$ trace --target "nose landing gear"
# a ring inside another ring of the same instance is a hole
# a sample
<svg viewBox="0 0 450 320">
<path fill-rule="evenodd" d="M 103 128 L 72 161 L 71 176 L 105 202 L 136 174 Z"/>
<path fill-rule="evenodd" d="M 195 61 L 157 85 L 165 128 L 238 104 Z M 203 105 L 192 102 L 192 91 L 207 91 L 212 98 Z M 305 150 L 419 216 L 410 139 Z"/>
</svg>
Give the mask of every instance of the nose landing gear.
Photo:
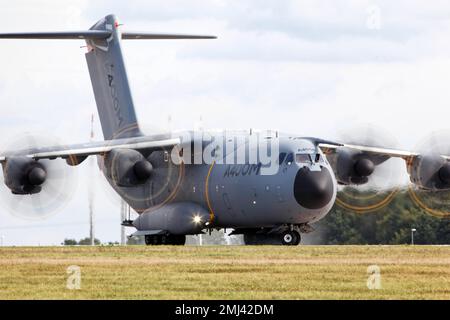
<svg viewBox="0 0 450 320">
<path fill-rule="evenodd" d="M 298 245 L 301 241 L 301 236 L 299 232 L 295 230 L 290 230 L 283 232 L 281 235 L 281 243 L 284 245 Z"/>
</svg>

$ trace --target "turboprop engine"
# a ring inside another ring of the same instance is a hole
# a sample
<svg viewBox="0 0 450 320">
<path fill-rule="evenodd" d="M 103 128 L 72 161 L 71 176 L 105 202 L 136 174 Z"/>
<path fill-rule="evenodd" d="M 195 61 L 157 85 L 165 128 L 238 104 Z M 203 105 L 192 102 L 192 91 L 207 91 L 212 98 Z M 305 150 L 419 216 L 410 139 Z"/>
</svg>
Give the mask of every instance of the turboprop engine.
<svg viewBox="0 0 450 320">
<path fill-rule="evenodd" d="M 151 176 L 153 168 L 152 164 L 138 151 L 130 149 L 114 149 L 105 156 L 105 166 L 108 176 L 111 177 L 116 184 L 121 187 L 131 187 L 145 183 Z"/>
<path fill-rule="evenodd" d="M 376 166 L 379 165 L 388 159 L 388 157 L 382 156 L 369 155 L 364 153 L 352 150 L 346 148 L 342 148 L 335 154 L 328 157 L 336 173 L 336 177 L 339 183 L 346 185 L 352 184 L 357 185 L 365 184 L 369 182 L 369 178 L 375 170 Z"/>
<path fill-rule="evenodd" d="M 423 156 L 417 157 L 408 165 L 408 172 L 410 176 L 410 181 L 422 188 L 432 190 L 441 190 L 450 189 L 450 163 L 442 157 L 438 155 L 427 155 Z"/>
<path fill-rule="evenodd" d="M 26 157 L 11 157 L 3 164 L 4 181 L 7 187 L 15 194 L 32 194 L 39 193 L 42 189 L 41 185 L 46 181 L 47 173 L 45 165 L 33 159 Z"/>
</svg>

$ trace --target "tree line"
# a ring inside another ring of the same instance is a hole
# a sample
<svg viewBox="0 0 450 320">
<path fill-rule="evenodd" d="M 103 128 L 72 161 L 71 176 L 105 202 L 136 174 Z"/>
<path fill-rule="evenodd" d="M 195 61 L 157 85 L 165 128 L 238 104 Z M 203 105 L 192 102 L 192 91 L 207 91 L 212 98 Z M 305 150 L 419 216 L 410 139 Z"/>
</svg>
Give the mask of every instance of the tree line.
<svg viewBox="0 0 450 320">
<path fill-rule="evenodd" d="M 356 212 L 336 203 L 330 213 L 323 219 L 314 225 L 317 234 L 311 242 L 317 244 L 406 244 L 411 242 L 411 229 L 417 229 L 414 233 L 414 244 L 450 244 L 450 207 L 447 203 L 450 199 L 450 192 L 439 192 L 415 191 L 424 204 L 421 206 L 414 202 L 409 191 L 405 189 L 397 192 L 390 203 L 374 212 Z M 365 199 L 369 192 L 357 192 L 358 197 L 352 198 Z M 350 198 L 348 192 L 340 192 L 337 198 Z M 380 199 L 389 195 L 384 193 L 380 195 Z"/>
</svg>

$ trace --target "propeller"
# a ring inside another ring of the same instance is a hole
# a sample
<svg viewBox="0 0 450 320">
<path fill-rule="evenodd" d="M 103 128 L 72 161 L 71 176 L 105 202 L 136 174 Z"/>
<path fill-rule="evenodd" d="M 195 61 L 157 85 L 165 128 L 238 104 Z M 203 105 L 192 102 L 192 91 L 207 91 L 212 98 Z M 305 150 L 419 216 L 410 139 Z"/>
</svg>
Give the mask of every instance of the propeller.
<svg viewBox="0 0 450 320">
<path fill-rule="evenodd" d="M 450 156 L 450 130 L 436 131 L 427 136 L 419 142 L 415 149 L 421 155 L 408 162 L 408 170 L 412 184 L 409 187 L 409 193 L 414 202 L 423 209 L 427 213 L 437 217 L 450 217 L 450 162 L 441 156 Z"/>
<path fill-rule="evenodd" d="M 404 164 L 402 159 L 390 159 L 387 156 L 364 153 L 353 149 L 343 147 L 338 149 L 336 153 L 327 156 L 336 173 L 337 180 L 340 184 L 336 201 L 337 205 L 358 213 L 363 213 L 377 210 L 387 205 L 393 198 L 398 190 L 398 186 L 402 183 L 401 174 L 404 169 Z M 369 124 L 365 124 L 359 126 L 340 131 L 337 135 L 337 140 L 347 144 L 366 146 L 390 148 L 396 148 L 397 144 L 396 140 L 388 133 L 382 129 Z"/>
<path fill-rule="evenodd" d="M 184 172 L 184 164 L 174 164 L 172 160 L 173 155 L 181 154 L 179 149 L 172 151 L 172 148 L 164 148 L 152 152 L 144 150 L 139 151 L 131 149 L 120 149 L 114 150 L 99 159 L 100 168 L 107 178 L 109 185 L 117 192 L 114 192 L 109 188 L 102 188 L 106 192 L 108 197 L 114 204 L 118 204 L 121 200 L 117 193 L 138 212 L 142 212 L 152 206 L 157 204 L 166 203 L 175 197 L 180 185 Z"/>
<path fill-rule="evenodd" d="M 62 210 L 63 208 L 71 198 L 77 185 L 76 170 L 68 165 L 65 160 L 61 159 L 49 160 L 33 160 L 18 153 L 18 150 L 28 150 L 50 146 L 56 146 L 60 145 L 60 140 L 45 134 L 23 134 L 10 139 L 7 143 L 3 144 L 2 153 L 7 155 L 7 160 L 3 165 L 3 179 L 4 183 L 0 183 L 0 205 L 4 207 L 9 213 L 17 217 L 25 219 L 36 220 L 44 219 Z"/>
</svg>

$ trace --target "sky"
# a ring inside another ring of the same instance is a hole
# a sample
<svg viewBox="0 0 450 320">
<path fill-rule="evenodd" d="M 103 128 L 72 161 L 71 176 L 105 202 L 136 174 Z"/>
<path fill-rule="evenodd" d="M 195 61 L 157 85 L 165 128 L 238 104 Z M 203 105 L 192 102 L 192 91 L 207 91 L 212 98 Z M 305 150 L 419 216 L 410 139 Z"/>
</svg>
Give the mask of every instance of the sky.
<svg viewBox="0 0 450 320">
<path fill-rule="evenodd" d="M 146 1 L 142 0 L 116 1 L 54 0 L 12 1 L 0 0 L 0 32 L 85 30 L 107 14 L 115 13 L 123 24 L 122 30 L 210 34 L 218 36 L 216 40 L 188 41 L 123 41 L 123 49 L 138 117 L 145 132 L 152 132 L 167 129 L 170 116 L 172 129 L 192 129 L 201 121 L 203 128 L 270 129 L 337 140 L 357 127 L 370 125 L 389 137 L 389 146 L 415 150 L 435 132 L 450 129 L 448 124 L 450 93 L 450 3 L 446 1 L 385 1 L 287 0 L 283 1 L 167 0 Z M 84 41 L 47 41 L 1 40 L 0 45 L 0 146 L 21 146 L 27 134 L 38 135 L 45 140 L 57 139 L 61 143 L 85 142 L 89 139 L 91 113 L 95 114 L 95 140 L 103 139 L 84 55 Z M 4 245 L 59 244 L 65 238 L 80 238 L 88 236 L 88 191 L 94 192 L 97 237 L 104 241 L 114 241 L 120 238 L 119 216 L 120 202 L 99 174 L 86 162 L 76 169 L 68 203 L 52 211 L 52 215 L 32 220 L 17 217 L 8 212 L 9 194 L 3 185 L 0 189 L 0 235 Z"/>
</svg>

